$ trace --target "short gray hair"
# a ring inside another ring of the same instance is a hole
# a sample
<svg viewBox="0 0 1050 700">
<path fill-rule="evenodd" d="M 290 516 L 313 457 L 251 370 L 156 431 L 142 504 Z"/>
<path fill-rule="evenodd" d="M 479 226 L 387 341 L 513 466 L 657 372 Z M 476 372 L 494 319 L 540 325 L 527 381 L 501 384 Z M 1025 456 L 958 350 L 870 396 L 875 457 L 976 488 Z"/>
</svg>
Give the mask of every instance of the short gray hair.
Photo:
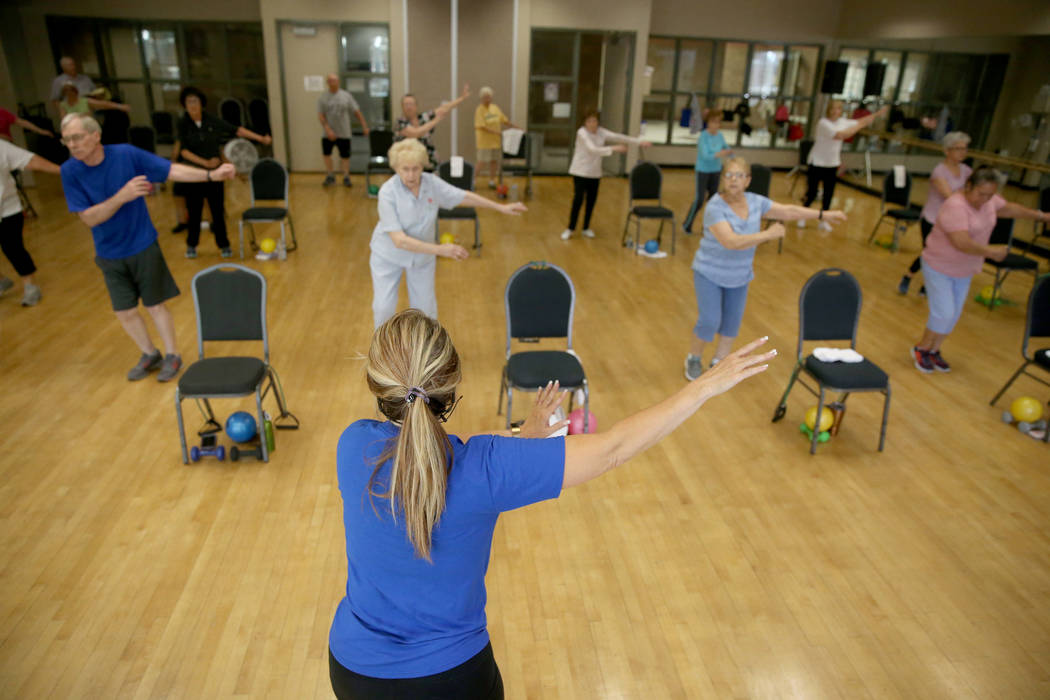
<svg viewBox="0 0 1050 700">
<path fill-rule="evenodd" d="M 92 115 L 84 113 L 68 113 L 62 120 L 60 126 L 60 132 L 65 130 L 66 127 L 78 119 L 82 128 L 87 132 L 101 133 L 101 128 L 99 124 Z"/>
<path fill-rule="evenodd" d="M 969 135 L 961 131 L 953 131 L 948 133 L 943 137 L 942 142 L 943 146 L 947 149 L 959 145 L 969 146 L 971 139 Z"/>
<path fill-rule="evenodd" d="M 491 87 L 486 86 L 479 89 L 479 97 L 483 97 L 487 95 L 492 98 L 493 94 L 493 91 Z"/>
<path fill-rule="evenodd" d="M 966 181 L 966 185 L 971 188 L 988 183 L 993 183 L 998 187 L 1002 186 L 1005 181 L 1005 176 L 995 168 L 987 165 L 981 165 L 974 170 Z"/>
</svg>

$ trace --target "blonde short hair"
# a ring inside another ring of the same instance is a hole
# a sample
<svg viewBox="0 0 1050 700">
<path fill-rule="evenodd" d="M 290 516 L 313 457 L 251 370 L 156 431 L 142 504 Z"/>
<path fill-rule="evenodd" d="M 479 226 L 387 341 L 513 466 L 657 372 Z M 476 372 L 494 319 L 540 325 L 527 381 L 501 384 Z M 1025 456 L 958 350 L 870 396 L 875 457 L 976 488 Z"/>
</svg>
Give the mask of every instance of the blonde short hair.
<svg viewBox="0 0 1050 700">
<path fill-rule="evenodd" d="M 492 97 L 493 95 L 493 91 L 490 87 L 486 86 L 479 89 L 479 97 L 483 97 L 487 96 Z"/>
<path fill-rule="evenodd" d="M 825 114 L 826 117 L 830 117 L 832 111 L 836 106 L 840 107 L 844 109 L 844 104 L 842 100 L 832 99 L 828 103 L 826 107 Z"/>
<path fill-rule="evenodd" d="M 417 164 L 424 167 L 429 163 L 429 156 L 425 147 L 418 139 L 412 138 L 408 138 L 397 142 L 388 150 L 388 158 L 391 168 L 395 170 L 402 165 Z"/>
<path fill-rule="evenodd" d="M 66 127 L 75 121 L 79 121 L 84 131 L 91 133 L 101 133 L 101 127 L 97 120 L 91 115 L 86 113 L 69 113 L 61 120 L 60 127 L 60 132 L 64 131 Z"/>
<path fill-rule="evenodd" d="M 726 159 L 723 164 L 722 173 L 723 177 L 728 170 L 730 166 L 738 166 L 743 169 L 749 177 L 751 174 L 751 167 L 749 162 L 745 158 L 738 156 L 734 156 Z"/>
</svg>

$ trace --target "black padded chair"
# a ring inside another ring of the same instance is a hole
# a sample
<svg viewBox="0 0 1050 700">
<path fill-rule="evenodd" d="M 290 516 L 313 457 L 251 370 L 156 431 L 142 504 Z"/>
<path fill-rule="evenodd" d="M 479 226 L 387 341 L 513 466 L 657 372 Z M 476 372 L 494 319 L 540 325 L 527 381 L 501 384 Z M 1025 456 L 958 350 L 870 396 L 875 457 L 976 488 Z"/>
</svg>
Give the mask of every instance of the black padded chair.
<svg viewBox="0 0 1050 700">
<path fill-rule="evenodd" d="M 130 144 L 141 149 L 151 153 L 155 153 L 157 140 L 156 133 L 153 127 L 141 125 L 130 127 L 128 136 Z"/>
<path fill-rule="evenodd" d="M 912 206 L 910 199 L 912 179 L 910 174 L 905 173 L 905 183 L 903 187 L 898 187 L 892 170 L 885 175 L 880 209 L 880 215 L 869 237 L 868 244 L 874 240 L 879 227 L 887 217 L 893 221 L 894 226 L 891 250 L 898 251 L 900 238 L 910 226 L 918 222 L 921 216 L 921 210 Z M 900 208 L 887 208 L 888 204 L 896 205 Z"/>
<path fill-rule="evenodd" d="M 568 275 L 558 266 L 540 261 L 522 266 L 511 275 L 505 290 L 505 308 L 507 325 L 506 348 L 506 361 L 501 380 L 498 414 L 502 411 L 503 395 L 506 391 L 506 427 L 511 427 L 513 390 L 534 392 L 546 385 L 548 381 L 557 380 L 565 390 L 582 389 L 584 396 L 584 429 L 586 433 L 589 407 L 589 389 L 584 369 L 573 349 L 573 321 L 575 301 L 575 289 Z M 511 352 L 512 340 L 528 343 L 538 342 L 542 338 L 564 338 L 568 341 L 566 350 Z"/>
<path fill-rule="evenodd" d="M 200 436 L 221 431 L 209 401 L 215 398 L 234 398 L 255 395 L 258 425 L 261 431 L 264 421 L 262 401 L 272 388 L 278 405 L 279 413 L 273 424 L 277 429 L 298 429 L 299 421 L 287 408 L 279 377 L 269 363 L 269 342 L 266 319 L 266 279 L 259 273 L 241 265 L 219 264 L 202 270 L 194 276 L 191 283 L 197 322 L 199 359 L 185 369 L 178 381 L 175 393 L 175 407 L 179 430 L 183 463 L 189 462 L 181 403 L 185 398 L 203 401 L 205 422 Z M 262 341 L 263 357 L 239 356 L 205 357 L 204 341 Z M 260 440 L 263 461 L 268 461 L 269 454 L 265 438 Z"/>
<path fill-rule="evenodd" d="M 271 133 L 271 124 L 269 114 L 269 108 L 267 100 L 260 98 L 254 98 L 248 104 L 248 115 L 252 130 L 261 135 L 266 135 Z"/>
<path fill-rule="evenodd" d="M 636 248 L 641 246 L 641 220 L 646 219 L 660 220 L 660 227 L 657 234 L 657 240 L 662 242 L 662 230 L 665 222 L 670 222 L 672 231 L 671 254 L 675 253 L 676 227 L 672 210 L 662 206 L 661 192 L 662 188 L 662 173 L 656 164 L 645 161 L 641 161 L 634 166 L 629 175 L 629 209 L 625 222 L 622 238 L 622 245 L 629 246 L 628 227 L 633 217 L 636 223 L 636 230 L 633 243 Z M 651 201 L 656 199 L 657 205 L 635 205 L 635 200 Z"/>
<path fill-rule="evenodd" d="M 244 108 L 239 99 L 228 97 L 220 101 L 219 110 L 221 118 L 233 125 L 239 127 L 244 126 Z"/>
<path fill-rule="evenodd" d="M 474 243 L 473 247 L 480 255 L 481 247 L 479 218 L 476 209 L 472 207 L 458 206 L 452 209 L 439 209 L 437 219 L 438 225 L 441 220 L 472 220 L 474 224 Z M 451 173 L 451 163 L 447 161 L 438 165 L 438 174 L 441 179 L 459 188 L 470 191 L 474 191 L 474 168 L 472 164 L 464 161 L 462 174 L 458 177 L 453 177 Z"/>
<path fill-rule="evenodd" d="M 792 177 L 792 184 L 789 192 L 789 196 L 793 196 L 796 185 L 800 176 L 806 176 L 808 173 L 808 158 L 814 144 L 813 139 L 801 139 L 799 143 L 798 153 L 799 157 L 798 162 L 794 168 L 788 173 L 788 177 Z"/>
<path fill-rule="evenodd" d="M 1028 371 L 1029 366 L 1034 365 L 1040 368 L 1045 372 L 1050 373 L 1050 275 L 1045 275 L 1037 280 L 1029 296 L 1025 326 L 1021 349 L 1023 363 L 991 400 L 990 405 L 994 405 L 1022 373 L 1048 386 L 1050 382 Z M 1033 351 L 1028 347 L 1033 337 L 1047 340 L 1047 346 Z M 1044 440 L 1050 440 L 1050 430 Z"/>
<path fill-rule="evenodd" d="M 152 125 L 156 133 L 156 144 L 173 145 L 176 139 L 175 124 L 175 118 L 171 113 L 162 111 L 154 111 L 151 116 Z"/>
<path fill-rule="evenodd" d="M 1000 297 L 1001 286 L 1011 271 L 1019 271 L 1033 274 L 1033 281 L 1038 275 L 1038 261 L 1012 252 L 1014 219 L 998 218 L 989 240 L 989 245 L 1006 245 L 1008 252 L 1006 258 L 1001 261 L 986 258 L 984 262 L 994 270 L 995 275 L 992 298 L 986 301 L 990 310 L 997 306 L 996 302 Z"/>
<path fill-rule="evenodd" d="M 498 182 L 502 184 L 504 174 L 515 175 L 525 174 L 526 178 L 525 196 L 529 197 L 532 193 L 532 174 L 533 168 L 531 138 L 526 132 L 522 137 L 517 152 L 513 153 L 504 152 L 501 146 L 501 161 Z"/>
<path fill-rule="evenodd" d="M 101 144 L 107 145 L 128 143 L 129 139 L 130 118 L 125 111 L 114 109 L 100 110 L 95 114 L 100 117 L 101 127 Z"/>
<path fill-rule="evenodd" d="M 392 173 L 388 157 L 388 153 L 394 141 L 394 135 L 392 131 L 374 129 L 369 132 L 369 143 L 370 155 L 365 167 L 366 196 L 376 199 L 377 195 L 371 192 L 371 185 L 370 176 L 373 172 Z"/>
<path fill-rule="evenodd" d="M 1040 238 L 1050 238 L 1050 224 L 1036 222 L 1032 237 L 1025 252 L 1026 255 L 1030 255 Z M 1045 212 L 1050 212 L 1050 187 L 1040 190 L 1038 210 Z"/>
<path fill-rule="evenodd" d="M 773 423 L 781 420 L 786 412 L 788 396 L 797 380 L 809 391 L 818 397 L 817 416 L 822 416 L 826 390 L 842 392 L 839 402 L 845 403 L 850 394 L 856 392 L 881 392 L 885 396 L 878 451 L 883 451 L 890 404 L 890 384 L 888 375 L 867 358 L 858 363 L 824 362 L 811 355 L 803 357 L 803 344 L 807 341 L 849 341 L 851 349 L 855 349 L 862 299 L 859 283 L 850 272 L 836 268 L 826 268 L 812 275 L 802 288 L 799 301 L 799 332 L 797 348 L 797 360 L 786 389 L 773 415 Z M 801 371 L 817 382 L 817 390 L 811 387 L 799 377 Z M 813 430 L 810 453 L 814 455 L 818 443 L 819 431 Z"/>
<path fill-rule="evenodd" d="M 258 161 L 250 172 L 251 207 L 243 212 L 239 225 L 240 248 L 241 258 L 244 259 L 244 226 L 247 222 L 251 234 L 250 245 L 253 250 L 257 249 L 254 230 L 254 223 L 280 223 L 281 242 L 285 244 L 285 248 L 289 253 L 297 248 L 297 241 L 290 211 L 290 203 L 288 193 L 289 176 L 284 166 L 273 158 L 263 158 Z M 283 206 L 257 206 L 257 200 L 282 200 Z M 285 220 L 291 235 L 290 245 L 285 235 Z"/>
<path fill-rule="evenodd" d="M 771 187 L 772 173 L 770 168 L 761 164 L 751 164 L 751 178 L 747 191 L 766 197 L 769 197 Z"/>
</svg>

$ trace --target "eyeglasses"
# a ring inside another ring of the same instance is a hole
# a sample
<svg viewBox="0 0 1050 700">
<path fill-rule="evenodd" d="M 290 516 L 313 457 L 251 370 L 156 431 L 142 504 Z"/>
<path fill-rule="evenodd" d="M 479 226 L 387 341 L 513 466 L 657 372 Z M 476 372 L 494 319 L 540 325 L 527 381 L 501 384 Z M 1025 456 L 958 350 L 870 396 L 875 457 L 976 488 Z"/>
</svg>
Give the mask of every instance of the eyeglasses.
<svg viewBox="0 0 1050 700">
<path fill-rule="evenodd" d="M 68 146 L 79 142 L 86 138 L 90 134 L 87 132 L 83 132 L 79 133 L 75 133 L 68 136 L 62 138 L 62 143 Z"/>
<path fill-rule="evenodd" d="M 749 175 L 744 172 L 734 171 L 724 173 L 724 177 L 731 180 L 742 179 L 746 179 Z"/>
</svg>

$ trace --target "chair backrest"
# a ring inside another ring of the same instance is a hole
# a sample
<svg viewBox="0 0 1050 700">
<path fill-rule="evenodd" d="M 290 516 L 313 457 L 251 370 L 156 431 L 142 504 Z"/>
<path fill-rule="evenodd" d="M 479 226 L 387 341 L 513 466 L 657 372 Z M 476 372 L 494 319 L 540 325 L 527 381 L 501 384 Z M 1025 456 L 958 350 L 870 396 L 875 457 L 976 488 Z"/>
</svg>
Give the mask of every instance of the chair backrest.
<svg viewBox="0 0 1050 700">
<path fill-rule="evenodd" d="M 156 132 L 152 126 L 134 126 L 129 129 L 129 143 L 134 146 L 151 153 L 156 153 Z"/>
<path fill-rule="evenodd" d="M 1030 293 L 1027 311 L 1025 333 L 1022 348 L 1022 355 L 1029 359 L 1028 348 L 1029 338 L 1050 338 L 1050 274 L 1044 274 L 1036 280 Z"/>
<path fill-rule="evenodd" d="M 882 200 L 884 204 L 892 204 L 907 208 L 911 206 L 910 195 L 912 184 L 912 179 L 910 173 L 905 173 L 905 183 L 903 187 L 897 187 L 893 170 L 892 169 L 886 173 L 884 180 L 883 195 Z"/>
<path fill-rule="evenodd" d="M 802 358 L 802 345 L 804 341 L 819 340 L 850 340 L 850 346 L 854 348 L 862 300 L 861 289 L 855 277 L 847 271 L 839 268 L 825 268 L 812 275 L 803 286 L 799 302 L 799 324 L 798 357 Z"/>
<path fill-rule="evenodd" d="M 265 361 L 269 363 L 268 339 L 266 319 L 266 281 L 262 274 L 245 266 L 227 263 L 212 266 L 198 272 L 193 278 L 191 283 L 197 320 L 199 357 L 204 359 L 204 341 L 262 341 Z"/>
<path fill-rule="evenodd" d="M 288 203 L 288 173 L 282 164 L 272 158 L 264 158 L 259 160 L 251 170 L 250 177 L 252 205 L 257 199 L 268 200 L 274 200 L 281 199 Z"/>
<path fill-rule="evenodd" d="M 517 153 L 509 153 L 501 150 L 502 155 L 504 158 L 515 159 L 522 159 L 529 160 L 531 155 L 530 146 L 530 136 L 528 133 L 524 133 L 520 141 Z"/>
<path fill-rule="evenodd" d="M 1040 191 L 1039 200 L 1039 210 L 1045 212 L 1050 211 L 1050 187 L 1046 187 Z"/>
<path fill-rule="evenodd" d="M 474 166 L 468 162 L 464 161 L 462 175 L 454 178 L 451 174 L 451 162 L 447 161 L 438 165 L 438 174 L 440 178 L 458 188 L 470 191 L 474 191 Z"/>
<path fill-rule="evenodd" d="M 130 119 L 127 113 L 120 110 L 113 109 L 111 110 L 100 110 L 98 115 L 102 116 L 101 125 L 101 143 L 105 145 L 128 143 L 128 133 L 130 125 Z"/>
<path fill-rule="evenodd" d="M 1012 244 L 1014 220 L 1011 218 L 997 218 L 996 223 L 989 239 L 989 244 L 994 245 L 1004 245 L 1008 246 Z"/>
<path fill-rule="evenodd" d="M 222 119 L 234 125 L 239 127 L 244 125 L 243 107 L 238 99 L 230 97 L 226 97 L 220 103 L 220 115 Z"/>
<path fill-rule="evenodd" d="M 260 98 L 253 98 L 248 105 L 248 115 L 253 131 L 262 135 L 266 135 L 271 133 L 271 125 L 269 115 L 269 109 L 267 100 Z"/>
<path fill-rule="evenodd" d="M 505 308 L 507 324 L 506 352 L 509 357 L 512 339 L 530 339 L 566 337 L 568 349 L 572 350 L 572 331 L 575 297 L 575 290 L 571 280 L 563 269 L 550 263 L 539 261 L 522 266 L 511 275 L 505 290 Z"/>
<path fill-rule="evenodd" d="M 381 158 L 385 160 L 394 140 L 394 135 L 392 131 L 372 129 L 369 134 L 370 158 Z"/>
<path fill-rule="evenodd" d="M 629 175 L 629 181 L 630 199 L 657 200 L 661 199 L 662 177 L 660 169 L 656 164 L 646 161 L 639 161 L 632 169 Z"/>
<path fill-rule="evenodd" d="M 769 196 L 771 185 L 772 172 L 770 168 L 761 164 L 751 164 L 751 180 L 749 185 L 747 191 L 766 197 Z"/>
<path fill-rule="evenodd" d="M 174 117 L 170 112 L 156 111 L 151 114 L 151 122 L 156 133 L 156 137 L 157 143 L 166 144 L 172 144 L 175 140 L 175 122 Z"/>
<path fill-rule="evenodd" d="M 808 158 L 814 144 L 813 139 L 803 139 L 799 141 L 799 165 L 806 165 L 808 162 Z"/>
</svg>

